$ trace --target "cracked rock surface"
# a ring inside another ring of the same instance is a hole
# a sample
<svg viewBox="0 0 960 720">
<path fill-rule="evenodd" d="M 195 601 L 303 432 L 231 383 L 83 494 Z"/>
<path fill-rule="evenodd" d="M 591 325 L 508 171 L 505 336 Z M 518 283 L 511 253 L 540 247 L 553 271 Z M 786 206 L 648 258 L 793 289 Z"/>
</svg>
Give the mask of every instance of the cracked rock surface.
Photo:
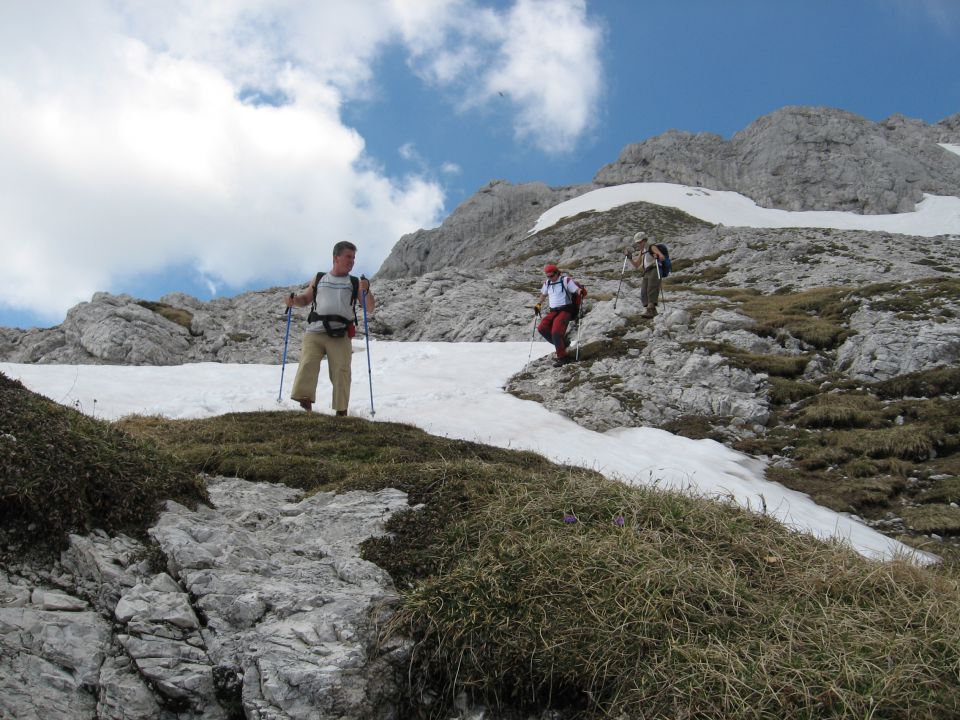
<svg viewBox="0 0 960 720">
<path fill-rule="evenodd" d="M 387 517 L 407 505 L 405 494 L 397 491 L 304 494 L 284 486 L 219 478 L 208 483 L 213 506 L 191 510 L 171 502 L 151 532 L 166 559 L 167 570 L 156 572 L 144 558 L 145 548 L 134 539 L 97 534 L 73 538 L 56 569 L 9 567 L 0 572 L 0 718 L 75 719 L 202 718 L 212 720 L 241 716 L 260 719 L 393 718 L 399 690 L 398 680 L 408 649 L 402 640 L 378 647 L 377 626 L 390 616 L 397 597 L 388 574 L 359 557 L 360 542 L 381 532 Z"/>
</svg>

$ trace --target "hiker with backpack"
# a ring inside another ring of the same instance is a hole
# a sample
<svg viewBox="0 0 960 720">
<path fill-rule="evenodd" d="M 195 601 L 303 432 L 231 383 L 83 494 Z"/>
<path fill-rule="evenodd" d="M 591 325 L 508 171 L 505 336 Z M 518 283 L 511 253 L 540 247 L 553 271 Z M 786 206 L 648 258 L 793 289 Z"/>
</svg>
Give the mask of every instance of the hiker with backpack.
<svg viewBox="0 0 960 720">
<path fill-rule="evenodd" d="M 332 387 L 332 407 L 338 416 L 347 416 L 350 394 L 352 350 L 351 338 L 356 334 L 356 306 L 358 297 L 363 294 L 365 314 L 373 314 L 376 302 L 371 292 L 368 279 L 349 275 L 355 264 L 357 246 L 347 241 L 341 241 L 334 246 L 332 269 L 328 272 L 318 272 L 301 294 L 292 294 L 285 300 L 287 307 L 312 307 L 308 317 L 308 328 L 304 334 L 299 366 L 290 396 L 309 412 L 316 401 L 316 392 L 322 360 L 326 357 L 328 362 L 328 372 Z"/>
<path fill-rule="evenodd" d="M 642 273 L 641 284 L 641 303 L 646 310 L 640 316 L 646 318 L 653 318 L 657 313 L 656 306 L 659 298 L 662 277 L 666 276 L 664 269 L 669 261 L 664 245 L 653 243 L 644 232 L 637 232 L 634 237 L 635 245 L 633 251 L 627 249 L 626 256 L 635 269 L 641 269 Z M 635 259 L 638 254 L 639 258 Z"/>
<path fill-rule="evenodd" d="M 578 316 L 580 302 L 586 291 L 568 275 L 562 274 L 555 264 L 547 264 L 544 269 L 546 279 L 541 288 L 541 295 L 534 309 L 536 316 L 540 315 L 544 301 L 548 301 L 549 312 L 543 317 L 537 328 L 541 335 L 555 346 L 556 351 L 555 368 L 573 361 L 567 354 L 566 330 L 571 320 Z"/>
</svg>

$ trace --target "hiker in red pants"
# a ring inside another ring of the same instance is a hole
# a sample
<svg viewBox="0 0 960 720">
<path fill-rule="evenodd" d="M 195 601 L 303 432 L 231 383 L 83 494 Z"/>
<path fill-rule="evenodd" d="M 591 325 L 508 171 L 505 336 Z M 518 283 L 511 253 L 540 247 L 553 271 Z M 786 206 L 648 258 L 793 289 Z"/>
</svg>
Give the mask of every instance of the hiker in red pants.
<svg viewBox="0 0 960 720">
<path fill-rule="evenodd" d="M 554 345 L 556 349 L 555 367 L 559 367 L 573 361 L 567 354 L 566 330 L 569 323 L 577 313 L 575 299 L 583 293 L 582 288 L 568 275 L 562 275 L 555 264 L 547 264 L 544 269 L 546 279 L 541 288 L 541 296 L 534 309 L 539 316 L 544 300 L 549 300 L 549 311 L 542 319 L 538 326 L 538 330 L 543 337 Z"/>
</svg>

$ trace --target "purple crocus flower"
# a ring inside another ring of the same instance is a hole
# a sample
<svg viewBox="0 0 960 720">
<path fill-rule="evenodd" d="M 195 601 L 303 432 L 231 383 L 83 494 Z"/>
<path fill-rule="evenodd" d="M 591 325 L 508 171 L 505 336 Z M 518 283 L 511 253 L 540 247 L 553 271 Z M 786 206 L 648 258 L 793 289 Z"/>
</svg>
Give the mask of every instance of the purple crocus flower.
<svg viewBox="0 0 960 720">
<path fill-rule="evenodd" d="M 572 514 L 565 514 L 563 520 L 566 523 L 574 523 L 578 522 L 578 520 L 576 516 Z"/>
<path fill-rule="evenodd" d="M 615 524 L 620 527 L 624 526 L 625 522 L 625 520 L 623 516 L 617 516 L 615 519 Z"/>
</svg>

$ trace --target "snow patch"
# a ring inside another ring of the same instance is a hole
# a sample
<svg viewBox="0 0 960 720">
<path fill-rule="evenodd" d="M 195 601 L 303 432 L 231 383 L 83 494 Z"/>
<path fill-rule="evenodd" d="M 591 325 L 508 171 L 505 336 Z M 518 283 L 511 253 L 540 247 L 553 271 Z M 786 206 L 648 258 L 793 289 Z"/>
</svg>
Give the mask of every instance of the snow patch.
<svg viewBox="0 0 960 720">
<path fill-rule="evenodd" d="M 528 234 L 534 234 L 552 226 L 562 219 L 591 211 L 602 212 L 625 204 L 641 201 L 659 205 L 675 207 L 706 222 L 734 227 L 779 228 L 801 227 L 875 231 L 931 237 L 939 235 L 960 234 L 960 197 L 925 195 L 914 212 L 889 215 L 861 215 L 852 212 L 830 211 L 789 211 L 759 207 L 754 201 L 739 193 L 668 183 L 631 183 L 592 191 L 551 208 L 541 215 Z"/>
</svg>

